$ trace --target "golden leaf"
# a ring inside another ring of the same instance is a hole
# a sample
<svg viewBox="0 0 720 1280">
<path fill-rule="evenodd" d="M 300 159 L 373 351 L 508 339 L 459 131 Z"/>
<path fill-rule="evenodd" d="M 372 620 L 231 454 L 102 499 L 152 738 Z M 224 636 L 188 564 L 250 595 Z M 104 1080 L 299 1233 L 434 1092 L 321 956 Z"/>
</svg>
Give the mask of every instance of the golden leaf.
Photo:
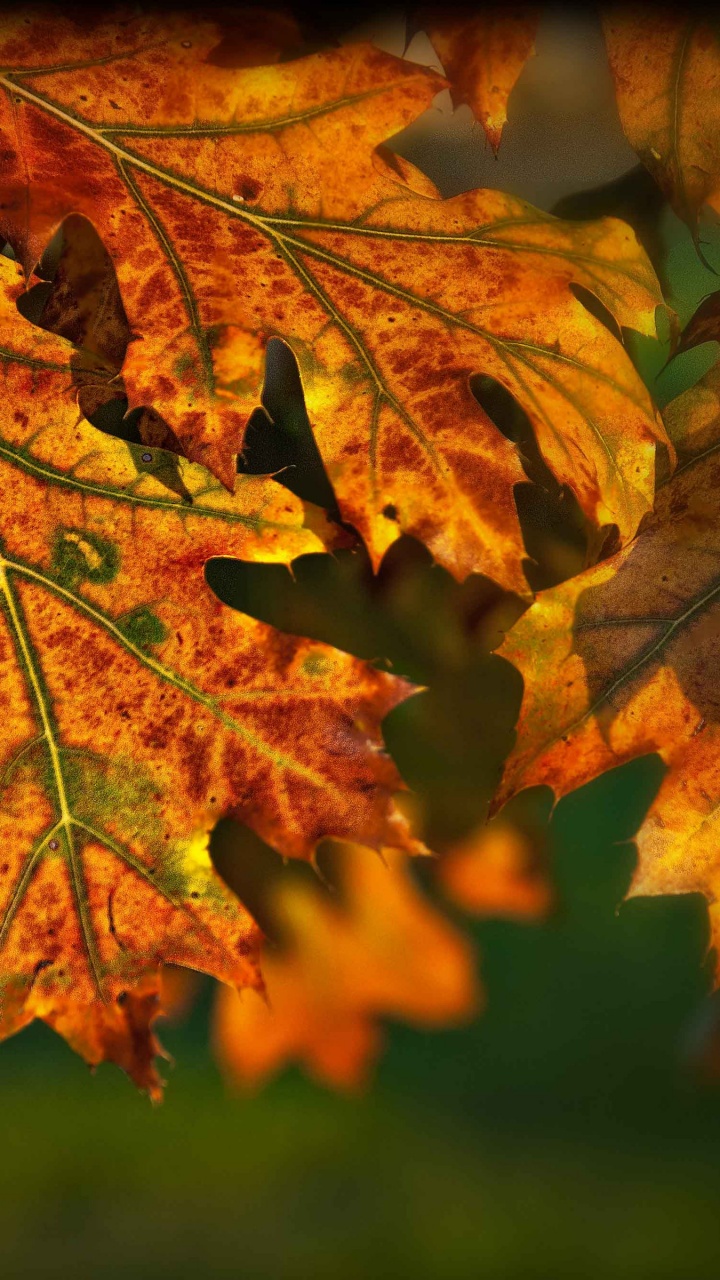
<svg viewBox="0 0 720 1280">
<path fill-rule="evenodd" d="M 298 360 L 313 428 L 344 517 L 362 533 L 375 565 L 402 531 L 416 536 L 458 577 L 481 571 L 515 592 L 526 591 L 513 485 L 524 477 L 516 450 L 479 407 L 468 382 L 476 371 L 495 378 L 518 400 L 533 422 L 542 453 L 559 480 L 571 486 L 591 522 L 631 535 L 652 501 L 655 443 L 664 436 L 647 393 L 620 343 L 572 292 L 589 289 L 623 326 L 652 334 L 660 298 L 653 270 L 628 226 L 610 219 L 584 225 L 561 222 L 501 193 L 479 192 L 439 201 L 405 161 L 393 163 L 376 149 L 421 112 L 444 82 L 428 71 L 360 44 L 269 67 L 234 70 L 207 60 L 220 35 L 214 23 L 177 15 L 150 15 L 86 25 L 48 10 L 3 15 L 0 30 L 0 135 L 3 149 L 2 225 L 28 271 L 61 221 L 72 212 L 91 219 L 113 258 L 132 335 L 122 371 L 130 405 L 151 408 L 167 423 L 183 453 L 206 464 L 231 488 L 246 421 L 259 399 L 266 342 L 273 336 L 286 339 Z"/>
</svg>

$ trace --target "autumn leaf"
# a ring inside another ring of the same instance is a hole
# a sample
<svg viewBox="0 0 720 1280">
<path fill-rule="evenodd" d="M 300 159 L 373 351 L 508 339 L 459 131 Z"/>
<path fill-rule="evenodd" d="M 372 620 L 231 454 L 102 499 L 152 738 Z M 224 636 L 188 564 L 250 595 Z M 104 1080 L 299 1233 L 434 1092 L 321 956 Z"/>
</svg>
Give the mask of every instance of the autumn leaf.
<svg viewBox="0 0 720 1280">
<path fill-rule="evenodd" d="M 268 1000 L 223 988 L 218 992 L 213 1043 L 228 1080 L 244 1087 L 254 1087 L 289 1061 L 298 1060 L 313 1078 L 337 1088 L 355 1089 L 364 1084 L 381 1044 L 380 1018 L 395 1017 L 421 1027 L 436 1027 L 463 1022 L 476 1011 L 478 1000 L 469 945 L 414 887 L 404 854 L 386 849 L 382 860 L 363 847 L 347 846 L 342 850 L 341 900 L 337 903 L 317 885 L 279 883 L 272 906 L 283 932 L 283 949 L 265 948 L 262 961 Z"/>
<path fill-rule="evenodd" d="M 714 22 L 691 9 L 639 6 L 621 9 L 609 8 L 604 14 L 604 29 L 621 121 L 629 142 L 659 184 L 678 216 L 688 224 L 698 245 L 698 214 L 704 204 L 720 212 L 720 48 Z"/>
<path fill-rule="evenodd" d="M 720 696 L 716 677 L 720 614 L 720 369 L 716 364 L 698 384 L 671 403 L 665 412 L 669 431 L 679 447 L 680 463 L 673 478 L 659 492 L 655 511 L 631 546 L 561 586 L 544 593 L 508 634 L 499 653 L 518 667 L 526 683 L 515 748 L 507 764 L 499 796 L 500 803 L 524 786 L 549 785 L 559 797 L 608 769 L 642 755 L 656 751 L 669 768 L 637 838 L 639 861 L 630 892 L 634 894 L 703 892 L 709 900 L 714 943 L 720 955 L 720 871 L 717 818 L 720 801 Z"/>
<path fill-rule="evenodd" d="M 153 1102 L 161 1102 L 165 1082 L 160 1076 L 155 1059 L 168 1057 L 153 1030 L 153 1024 L 162 1011 L 159 979 L 157 972 L 146 974 L 115 1000 L 89 1004 L 68 995 L 64 998 L 48 993 L 46 1000 L 38 1003 L 32 1011 L 26 1006 L 22 1025 L 33 1017 L 42 1017 L 93 1068 L 104 1062 L 111 1062 L 122 1068 L 142 1091 L 147 1093 Z M 5 1035 L 9 1030 L 7 1024 L 1 1025 Z"/>
<path fill-rule="evenodd" d="M 653 270 L 629 228 L 611 219 L 581 226 L 560 222 L 502 193 L 478 192 L 440 201 L 413 167 L 378 148 L 417 116 L 444 83 L 436 75 L 365 45 L 352 45 L 271 67 L 231 70 L 207 61 L 220 33 L 214 22 L 159 14 L 84 26 L 50 11 L 4 15 L 0 29 L 0 131 L 4 145 L 3 227 L 28 271 L 62 220 L 72 212 L 91 219 L 113 259 L 132 336 L 122 371 L 130 406 L 150 407 L 170 427 L 182 452 L 205 463 L 231 488 L 246 421 L 259 401 L 266 341 L 285 338 L 298 360 L 311 422 L 343 515 L 366 539 L 375 566 L 402 531 L 416 536 L 458 577 L 481 571 L 511 590 L 526 592 L 513 485 L 524 477 L 517 451 L 483 413 L 469 386 L 478 371 L 501 382 L 528 413 L 547 464 L 574 492 L 594 525 L 618 525 L 622 540 L 631 535 L 652 500 L 655 443 L 664 436 L 647 393 L 619 342 L 574 293 L 592 292 L 623 326 L 652 334 L 661 299 Z"/>
<path fill-rule="evenodd" d="M 3 713 L 0 740 L 0 1034 L 10 1034 L 36 1016 L 52 1023 L 90 1059 L 121 1055 L 119 1046 L 142 1020 L 146 1059 L 151 1019 L 138 987 L 162 962 L 192 966 L 236 985 L 257 985 L 257 927 L 211 867 L 208 834 L 222 814 L 234 814 L 285 855 L 309 857 L 323 836 L 360 837 L 367 844 L 416 847 L 391 799 L 401 780 L 381 747 L 380 719 L 410 692 L 410 686 L 326 645 L 286 636 L 221 604 L 202 578 L 204 567 L 213 555 L 281 563 L 333 543 L 326 519 L 267 477 L 240 476 L 234 497 L 196 463 L 106 436 L 81 419 L 65 393 L 71 345 L 21 319 L 15 305 L 23 285 L 18 265 L 0 257 L 0 346 L 3 375 L 0 447 L 0 600 L 0 703 Z M 156 1084 L 136 1055 L 131 1072 Z"/>
<path fill-rule="evenodd" d="M 552 890 L 547 872 L 538 856 L 539 851 L 527 832 L 518 825 L 500 818 L 471 832 L 466 838 L 449 848 L 437 862 L 437 879 L 447 896 L 466 911 L 482 916 L 495 915 L 505 918 L 535 919 L 546 915 L 552 902 Z"/>
<path fill-rule="evenodd" d="M 516 10 L 486 9 L 474 12 L 466 7 L 455 11 L 452 7 L 421 10 L 416 19 L 417 25 L 426 31 L 450 82 L 454 106 L 467 103 L 482 126 L 495 154 L 498 152 L 507 115 L 508 98 L 525 64 L 533 52 L 538 19 L 537 8 L 520 8 Z"/>
</svg>

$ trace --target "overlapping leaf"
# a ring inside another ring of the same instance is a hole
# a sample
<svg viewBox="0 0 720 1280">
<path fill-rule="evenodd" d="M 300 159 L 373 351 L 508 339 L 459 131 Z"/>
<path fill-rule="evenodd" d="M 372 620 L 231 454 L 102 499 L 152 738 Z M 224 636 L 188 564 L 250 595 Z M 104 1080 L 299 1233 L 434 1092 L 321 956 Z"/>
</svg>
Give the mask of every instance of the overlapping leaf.
<svg viewBox="0 0 720 1280">
<path fill-rule="evenodd" d="M 161 961 L 190 965 L 238 985 L 258 983 L 255 924 L 211 868 L 207 834 L 221 814 L 237 815 L 284 854 L 309 857 L 323 836 L 357 837 L 368 844 L 414 846 L 390 796 L 400 779 L 381 747 L 380 721 L 410 690 L 406 684 L 328 646 L 283 635 L 222 605 L 203 581 L 204 565 L 214 555 L 284 563 L 333 541 L 327 521 L 271 479 L 242 476 L 232 496 L 207 471 L 176 456 L 109 438 L 81 419 L 66 392 L 72 348 L 63 339 L 30 326 L 15 310 L 22 284 L 18 265 L 0 258 L 0 331 L 3 395 L 0 411 L 0 787 L 0 1034 L 9 1034 L 37 1015 L 57 1027 L 92 1060 L 109 1053 L 152 1088 L 151 1009 L 138 985 Z M 117 998 L 132 1002 L 119 1013 Z"/>
<path fill-rule="evenodd" d="M 468 6 L 455 10 L 451 7 L 422 9 L 416 21 L 427 33 L 440 59 L 450 83 L 454 104 L 467 103 L 482 126 L 494 152 L 498 152 L 507 115 L 508 98 L 525 64 L 532 53 L 538 21 L 538 8 L 507 10 L 500 7 L 471 10 Z"/>
<path fill-rule="evenodd" d="M 720 212 L 720 44 L 711 15 L 679 7 L 638 6 L 631 8 L 607 9 L 604 19 L 605 36 L 614 79 L 621 122 L 630 143 L 659 184 L 678 215 L 689 225 L 697 241 L 698 213 L 704 204 Z"/>
<path fill-rule="evenodd" d="M 343 513 L 364 535 L 376 564 L 402 530 L 419 537 L 455 575 L 482 571 L 513 590 L 524 591 L 523 548 L 511 489 L 523 475 L 516 452 L 479 407 L 468 385 L 474 371 L 492 375 L 516 397 L 533 421 L 544 456 L 559 479 L 572 487 L 591 521 L 631 534 L 651 501 L 655 442 L 663 436 L 648 396 L 620 344 L 572 293 L 577 286 L 594 292 L 621 324 L 650 334 L 660 298 L 654 274 L 629 228 L 610 219 L 584 226 L 562 223 L 500 193 L 480 192 L 441 202 L 427 181 L 400 160 L 382 159 L 376 148 L 420 113 L 444 82 L 425 70 L 360 44 L 261 69 L 231 70 L 207 61 L 219 33 L 213 23 L 156 15 L 84 26 L 54 13 L 28 11 L 1 19 L 0 131 L 3 139 L 2 224 L 27 266 L 36 260 L 54 228 L 69 213 L 83 213 L 94 223 L 113 257 L 133 338 L 122 371 L 131 405 L 151 406 L 168 424 L 185 454 L 205 462 L 230 487 L 247 417 L 259 399 L 265 343 L 272 335 L 287 339 L 298 360 L 314 430 Z"/>
<path fill-rule="evenodd" d="M 359 1087 L 365 1080 L 380 1047 L 382 1017 L 398 1017 L 421 1027 L 451 1025 L 472 1016 L 478 1000 L 469 945 L 414 887 L 404 854 L 386 850 L 383 861 L 358 846 L 343 849 L 342 900 L 336 904 L 318 886 L 280 885 L 274 907 L 283 928 L 284 945 L 281 951 L 265 948 L 262 967 L 267 986 L 267 1001 L 226 989 L 219 991 L 215 1025 L 215 1043 L 220 1061 L 231 1081 L 253 1087 L 288 1061 L 300 1061 L 314 1078 L 338 1088 Z"/>
<path fill-rule="evenodd" d="M 632 889 L 634 893 L 703 892 L 710 899 L 715 943 L 720 945 L 720 915 L 716 904 L 720 891 L 720 694 L 718 690 L 718 641 L 720 637 L 720 369 L 716 365 L 699 384 L 670 404 L 665 416 L 682 458 L 674 477 L 659 493 L 656 510 L 631 547 L 559 587 L 543 593 L 507 637 L 499 653 L 519 667 L 526 683 L 516 745 L 506 769 L 499 800 L 528 785 L 547 784 L 560 796 L 614 766 L 646 753 L 658 752 L 669 769 L 638 837 L 639 862 Z"/>
</svg>

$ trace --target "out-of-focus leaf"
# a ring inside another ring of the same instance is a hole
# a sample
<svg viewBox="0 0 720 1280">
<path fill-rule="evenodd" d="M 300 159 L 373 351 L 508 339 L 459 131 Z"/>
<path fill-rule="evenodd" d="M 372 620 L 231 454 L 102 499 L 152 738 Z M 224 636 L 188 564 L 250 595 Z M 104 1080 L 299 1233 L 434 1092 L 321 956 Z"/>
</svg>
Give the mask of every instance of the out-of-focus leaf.
<svg viewBox="0 0 720 1280">
<path fill-rule="evenodd" d="M 262 960 L 268 1000 L 248 992 L 241 997 L 226 987 L 219 992 L 214 1033 L 217 1055 L 230 1082 L 251 1088 L 289 1061 L 299 1061 L 314 1078 L 338 1088 L 357 1088 L 364 1083 L 381 1044 L 380 1019 L 394 1016 L 421 1027 L 451 1026 L 473 1015 L 479 1003 L 469 945 L 414 886 L 404 854 L 386 849 L 382 859 L 362 848 L 349 846 L 343 850 L 342 901 L 336 903 L 318 886 L 280 884 L 275 891 L 274 912 L 283 929 L 284 946 L 278 951 L 266 948 Z"/>
<path fill-rule="evenodd" d="M 437 865 L 437 878 L 446 894 L 463 909 L 481 916 L 493 915 L 534 919 L 545 916 L 552 902 L 552 890 L 547 870 L 538 855 L 539 851 L 529 834 L 516 824 L 498 819 L 477 829 L 462 841 L 445 852 Z"/>
<path fill-rule="evenodd" d="M 526 62 L 533 52 L 538 20 L 538 7 L 518 8 L 514 10 L 482 8 L 474 12 L 467 6 L 458 8 L 424 8 L 417 16 L 416 23 L 426 31 L 449 79 L 454 104 L 467 103 L 482 126 L 493 149 L 497 155 L 507 117 L 507 107 L 510 94 Z"/>
</svg>

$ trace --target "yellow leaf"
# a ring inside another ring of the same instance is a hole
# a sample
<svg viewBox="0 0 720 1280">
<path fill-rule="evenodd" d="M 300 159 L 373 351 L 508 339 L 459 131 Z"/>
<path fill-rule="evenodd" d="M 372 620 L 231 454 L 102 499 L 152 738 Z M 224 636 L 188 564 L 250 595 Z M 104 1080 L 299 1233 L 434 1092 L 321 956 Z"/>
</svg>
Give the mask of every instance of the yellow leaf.
<svg viewBox="0 0 720 1280">
<path fill-rule="evenodd" d="M 659 184 L 677 214 L 688 224 L 698 244 L 697 217 L 703 204 L 720 212 L 720 49 L 714 23 L 707 17 L 681 7 L 637 7 L 619 9 L 609 7 L 604 16 L 605 35 L 621 121 L 629 142 Z"/>
<path fill-rule="evenodd" d="M 655 511 L 630 547 L 559 587 L 546 591 L 511 630 L 498 653 L 516 665 L 526 681 L 516 744 L 508 762 L 498 798 L 500 803 L 524 786 L 549 785 L 559 797 L 618 764 L 657 751 L 669 769 L 637 837 L 639 859 L 631 894 L 701 892 L 709 899 L 714 943 L 720 945 L 720 872 L 718 814 L 720 803 L 720 696 L 716 674 L 720 621 L 720 370 L 717 364 L 699 383 L 671 404 L 665 414 L 680 450 L 680 463 L 673 478 L 660 490 Z"/>
</svg>

